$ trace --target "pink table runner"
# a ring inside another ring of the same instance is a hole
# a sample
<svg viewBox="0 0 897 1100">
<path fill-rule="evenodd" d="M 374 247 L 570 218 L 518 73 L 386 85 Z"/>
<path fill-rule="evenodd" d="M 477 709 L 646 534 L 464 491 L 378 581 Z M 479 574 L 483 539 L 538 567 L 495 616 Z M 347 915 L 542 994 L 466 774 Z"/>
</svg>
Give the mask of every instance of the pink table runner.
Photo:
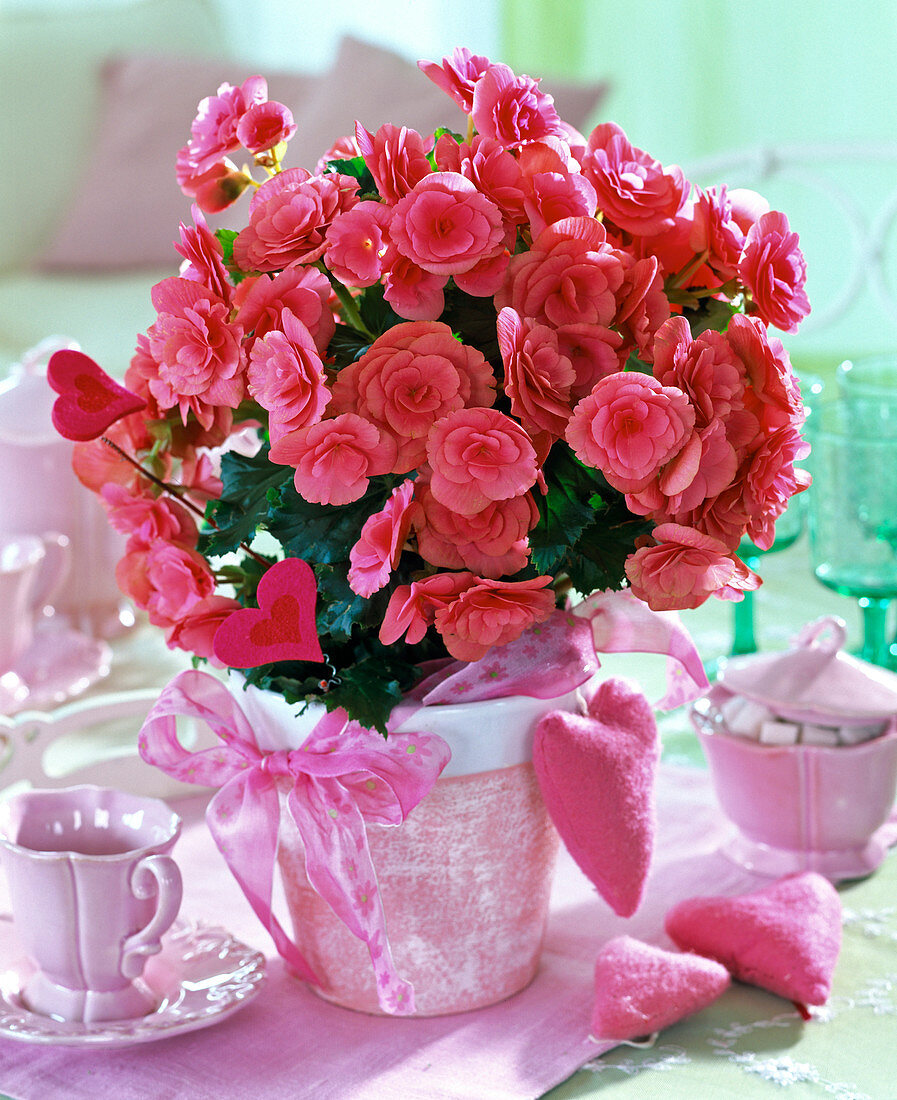
<svg viewBox="0 0 897 1100">
<path fill-rule="evenodd" d="M 36 1046 L 0 1037 L 0 1091 L 20 1100 L 73 1100 L 111 1096 L 137 1100 L 211 1100 L 247 1095 L 267 1100 L 370 1100 L 401 1097 L 405 1100 L 521 1100 L 539 1097 L 603 1050 L 588 1038 L 594 960 L 603 942 L 621 932 L 669 946 L 662 933 L 663 915 L 677 901 L 696 894 L 741 892 L 764 882 L 734 866 L 716 850 L 729 829 L 716 808 L 706 771 L 663 766 L 658 787 L 659 844 L 645 901 L 634 918 L 616 918 L 563 851 L 558 871 L 542 969 L 531 987 L 503 1004 L 457 1016 L 431 1019 L 376 1018 L 328 1005 L 287 974 L 212 843 L 202 819 L 203 800 L 194 798 L 174 804 L 185 820 L 185 830 L 175 852 L 186 879 L 182 915 L 225 926 L 233 935 L 269 955 L 267 984 L 257 998 L 232 1017 L 204 1030 L 126 1049 L 94 1051 Z M 5 884 L 0 883 L 0 911 L 7 911 Z"/>
</svg>

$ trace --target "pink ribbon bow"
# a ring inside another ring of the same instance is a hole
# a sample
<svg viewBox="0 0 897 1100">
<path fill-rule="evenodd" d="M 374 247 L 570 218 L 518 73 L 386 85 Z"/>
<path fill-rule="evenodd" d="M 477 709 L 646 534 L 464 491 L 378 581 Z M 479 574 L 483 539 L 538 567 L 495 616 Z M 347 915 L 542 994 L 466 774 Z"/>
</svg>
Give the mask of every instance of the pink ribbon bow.
<svg viewBox="0 0 897 1100">
<path fill-rule="evenodd" d="M 186 670 L 168 684 L 146 718 L 138 737 L 141 757 L 180 781 L 220 788 L 210 802 L 205 816 L 212 835 L 250 904 L 271 935 L 280 955 L 301 978 L 320 985 L 309 963 L 281 927 L 272 910 L 273 877 L 281 810 L 279 787 L 287 789 L 286 805 L 304 843 L 308 881 L 349 929 L 368 946 L 376 979 L 380 1006 L 386 1013 L 414 1013 L 414 988 L 396 973 L 387 937 L 385 917 L 365 831 L 365 823 L 397 826 L 432 788 L 451 755 L 448 745 L 436 734 L 390 733 L 388 739 L 349 720 L 344 711 L 334 711 L 321 719 L 299 749 L 268 752 L 259 749 L 248 719 L 223 683 L 207 673 Z M 176 716 L 202 719 L 220 739 L 223 744 L 193 753 L 184 748 L 177 737 Z"/>
</svg>

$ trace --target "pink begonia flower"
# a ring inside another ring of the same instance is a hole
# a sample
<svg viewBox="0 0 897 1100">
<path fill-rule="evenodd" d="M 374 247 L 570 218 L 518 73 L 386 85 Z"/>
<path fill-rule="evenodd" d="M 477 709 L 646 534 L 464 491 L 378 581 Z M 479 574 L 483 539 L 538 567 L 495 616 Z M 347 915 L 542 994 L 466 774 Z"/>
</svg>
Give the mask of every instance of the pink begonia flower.
<svg viewBox="0 0 897 1100">
<path fill-rule="evenodd" d="M 310 264 L 322 257 L 326 244 L 326 230 L 337 215 L 357 203 L 357 181 L 341 175 L 311 176 L 305 169 L 294 168 L 280 172 L 263 183 L 253 196 L 249 209 L 250 224 L 241 230 L 234 242 L 234 261 L 244 271 L 277 271 L 292 263 Z"/>
<path fill-rule="evenodd" d="M 456 340 L 449 326 L 441 322 L 412 321 L 396 325 L 377 338 L 359 359 L 340 370 L 333 387 L 333 411 L 356 413 L 394 439 L 397 445 L 393 472 L 405 473 L 419 466 L 425 459 L 428 433 L 433 424 L 448 413 L 469 406 L 491 405 L 494 401 L 496 384 L 492 369 L 479 350 Z"/>
<path fill-rule="evenodd" d="M 428 564 L 443 568 L 471 570 L 480 576 L 496 579 L 516 573 L 526 565 L 529 557 L 528 532 L 538 523 L 539 511 L 531 493 L 487 505 L 480 511 L 471 515 L 462 515 L 442 506 L 429 491 L 429 479 L 419 475 L 415 483 L 415 499 L 412 508 L 412 524 L 416 534 L 419 554 Z"/>
<path fill-rule="evenodd" d="M 112 528 L 134 540 L 131 550 L 140 544 L 145 548 L 155 541 L 160 540 L 192 549 L 197 545 L 197 525 L 185 507 L 169 496 L 155 497 L 141 486 L 139 492 L 135 493 L 125 486 L 110 482 L 102 486 L 100 494 Z"/>
<path fill-rule="evenodd" d="M 473 106 L 473 94 L 476 83 L 491 64 L 486 56 L 472 54 L 468 48 L 456 47 L 450 58 L 444 58 L 441 66 L 435 62 L 423 60 L 418 61 L 418 66 L 423 73 L 454 100 L 465 113 L 470 113 Z"/>
<path fill-rule="evenodd" d="M 215 667 L 223 668 L 223 663 L 215 656 L 213 646 L 215 634 L 223 621 L 243 606 L 238 601 L 229 597 L 213 594 L 199 600 L 190 607 L 186 614 L 169 628 L 166 638 L 166 643 L 169 648 L 181 649 L 207 660 Z"/>
<path fill-rule="evenodd" d="M 154 625 L 168 628 L 181 621 L 196 603 L 213 594 L 215 582 L 206 559 L 194 550 L 156 539 L 149 547 L 128 551 L 116 566 L 116 579 L 121 590 L 132 599 L 139 608 L 147 611 L 150 622 Z"/>
<path fill-rule="evenodd" d="M 316 165 L 314 175 L 320 175 L 324 174 L 330 162 L 336 160 L 352 159 L 362 154 L 353 135 L 344 135 L 336 140 L 321 157 Z"/>
<path fill-rule="evenodd" d="M 770 204 L 763 196 L 752 190 L 739 188 L 728 191 L 728 197 L 731 209 L 732 218 L 741 230 L 743 234 L 747 234 L 752 225 L 762 216 L 770 211 Z"/>
<path fill-rule="evenodd" d="M 364 495 L 370 477 L 385 473 L 393 466 L 395 457 L 395 442 L 372 424 L 353 413 L 346 413 L 289 433 L 271 444 L 270 458 L 272 462 L 295 467 L 294 483 L 297 491 L 307 502 L 340 505 L 349 503 Z"/>
<path fill-rule="evenodd" d="M 269 414 L 269 432 L 272 442 L 291 432 L 319 422 L 330 399 L 323 364 L 308 329 L 288 310 L 284 310 L 281 319 L 283 331 L 272 331 L 253 344 L 247 374 L 249 393 Z"/>
<path fill-rule="evenodd" d="M 768 433 L 788 424 L 800 426 L 805 418 L 805 411 L 798 384 L 793 372 L 788 354 L 780 340 L 769 336 L 762 322 L 757 319 L 738 314 L 730 320 L 725 337 L 733 352 L 744 366 L 750 386 L 745 395 L 745 402 L 758 419 L 764 431 Z"/>
<path fill-rule="evenodd" d="M 582 462 L 600 470 L 612 486 L 625 493 L 635 493 L 645 488 L 667 462 L 675 457 L 693 431 L 695 415 L 686 395 L 674 387 L 664 387 L 655 378 L 636 372 L 618 372 L 599 381 L 588 396 L 578 403 L 567 426 L 566 439 Z"/>
<path fill-rule="evenodd" d="M 574 370 L 575 378 L 570 390 L 571 401 L 575 403 L 588 394 L 599 380 L 624 368 L 628 352 L 621 352 L 623 339 L 620 334 L 605 326 L 582 323 L 563 325 L 555 329 L 560 353 L 569 359 Z"/>
<path fill-rule="evenodd" d="M 613 122 L 599 124 L 592 132 L 582 164 L 583 171 L 597 191 L 599 209 L 612 224 L 625 231 L 637 235 L 655 234 L 671 226 L 688 193 L 689 186 L 681 170 L 675 166 L 666 168 L 645 152 L 631 145 L 623 130 Z"/>
<path fill-rule="evenodd" d="M 383 276 L 384 298 L 399 316 L 410 321 L 437 321 L 443 312 L 445 307 L 444 289 L 448 277 L 426 271 L 398 252 L 391 243 L 383 260 L 385 271 Z"/>
<path fill-rule="evenodd" d="M 350 551 L 349 587 L 357 594 L 368 598 L 385 586 L 398 561 L 411 527 L 411 515 L 410 510 L 414 489 L 414 481 L 406 480 L 394 490 L 383 509 L 369 517 L 364 524 L 359 538 Z"/>
<path fill-rule="evenodd" d="M 390 216 L 389 208 L 379 202 L 367 200 L 360 203 L 335 218 L 327 232 L 327 245 L 324 259 L 329 270 L 346 286 L 363 287 L 371 286 L 382 277 L 388 243 L 387 226 Z"/>
<path fill-rule="evenodd" d="M 189 164 L 180 159 L 188 154 L 186 146 L 180 153 L 176 170 L 179 185 L 184 194 L 193 198 L 200 209 L 207 213 L 219 213 L 234 203 L 252 182 L 252 177 L 236 169 L 229 162 L 221 161 L 200 173 L 195 173 Z"/>
<path fill-rule="evenodd" d="M 467 271 L 456 273 L 453 278 L 456 286 L 463 292 L 475 297 L 492 297 L 504 283 L 510 260 L 510 251 L 506 248 L 497 255 L 480 261 Z"/>
<path fill-rule="evenodd" d="M 584 175 L 566 172 L 541 172 L 528 177 L 529 188 L 525 202 L 525 209 L 533 236 L 537 237 L 545 228 L 565 218 L 578 216 L 593 217 L 597 207 L 597 196 L 593 186 Z"/>
<path fill-rule="evenodd" d="M 180 483 L 187 491 L 187 496 L 202 508 L 208 500 L 216 500 L 220 498 L 223 490 L 223 483 L 220 477 L 220 454 L 216 454 L 216 461 L 213 461 L 212 455 L 193 450 L 181 460 Z M 258 446 L 251 453 L 256 453 Z"/>
<path fill-rule="evenodd" d="M 706 263 L 723 282 L 735 276 L 744 243 L 744 234 L 734 218 L 731 203 L 725 186 L 704 191 L 699 189 L 692 206 L 692 223 L 689 238 L 689 245 L 695 254 L 708 253 Z"/>
<path fill-rule="evenodd" d="M 210 289 L 225 303 L 230 303 L 233 293 L 223 261 L 223 253 L 221 245 L 215 235 L 210 231 L 199 207 L 194 204 L 191 209 L 195 227 L 188 227 L 181 223 L 179 227 L 181 242 L 175 244 L 175 249 L 185 260 L 180 269 L 180 277 L 203 284 Z"/>
<path fill-rule="evenodd" d="M 152 291 L 153 304 L 159 314 L 147 334 L 150 354 L 158 366 L 158 375 L 147 384 L 160 409 L 179 408 L 184 424 L 191 410 L 203 427 L 210 428 L 214 417 L 212 406 L 238 407 L 244 395 L 242 336 L 242 327 L 229 320 L 229 307 L 206 287 L 194 281 L 173 277 L 156 284 Z"/>
<path fill-rule="evenodd" d="M 279 102 L 269 100 L 263 103 L 251 105 L 237 124 L 236 135 L 241 145 L 250 153 L 257 154 L 271 149 L 283 142 L 287 142 L 297 130 L 291 110 Z"/>
<path fill-rule="evenodd" d="M 536 452 L 528 435 L 517 422 L 497 410 L 489 408 L 465 408 L 450 413 L 435 423 L 429 434 L 426 445 L 427 457 L 431 471 L 431 490 L 436 499 L 446 507 L 465 515 L 474 514 L 494 501 L 506 500 L 521 495 L 535 484 L 538 472 Z"/>
<path fill-rule="evenodd" d="M 729 486 L 735 478 L 738 466 L 736 451 L 727 438 L 725 425 L 717 418 L 700 430 L 695 430 L 675 457 L 665 467 L 660 476 L 643 491 L 626 495 L 628 509 L 637 514 L 650 515 L 657 524 L 672 519 L 679 523 L 679 515 L 692 512 L 706 500 L 715 498 Z"/>
<path fill-rule="evenodd" d="M 392 206 L 407 194 L 433 170 L 427 157 L 423 137 L 415 130 L 384 123 L 373 135 L 356 120 L 355 131 L 356 143 L 373 178 L 380 196 L 387 205 Z"/>
<path fill-rule="evenodd" d="M 407 644 L 414 645 L 421 641 L 435 618 L 436 611 L 452 602 L 460 593 L 476 584 L 478 579 L 470 572 L 438 573 L 414 582 L 410 585 L 399 585 L 392 594 L 379 631 L 379 640 L 386 645 L 391 645 L 404 635 Z"/>
<path fill-rule="evenodd" d="M 633 593 L 655 611 L 691 609 L 701 606 L 711 594 L 718 598 L 740 601 L 745 591 L 757 590 L 761 580 L 720 541 L 690 528 L 669 523 L 654 528 L 653 537 L 659 545 L 641 547 L 626 560 L 625 568 Z"/>
<path fill-rule="evenodd" d="M 198 105 L 197 113 L 191 127 L 191 136 L 186 149 L 185 161 L 189 163 L 195 175 L 205 171 L 224 156 L 240 147 L 237 131 L 239 121 L 249 108 L 267 100 L 267 82 L 260 76 L 251 76 L 239 88 L 226 83 L 219 86 L 216 95 L 204 98 Z"/>
<path fill-rule="evenodd" d="M 653 360 L 653 348 L 656 331 L 670 318 L 670 304 L 664 291 L 663 278 L 656 257 L 647 257 L 634 261 L 627 253 L 620 253 L 624 269 L 624 280 L 617 293 L 617 310 L 614 323 L 623 336 L 627 348 L 637 347 L 641 359 L 650 364 Z"/>
<path fill-rule="evenodd" d="M 773 432 L 754 453 L 745 476 L 745 494 L 750 518 L 746 533 L 761 550 L 769 550 L 775 538 L 774 523 L 785 509 L 791 497 L 809 486 L 812 477 L 806 470 L 795 468 L 794 463 L 807 457 L 811 447 L 802 438 L 794 425 L 788 424 Z"/>
<path fill-rule="evenodd" d="M 448 276 L 467 271 L 480 261 L 496 255 L 503 249 L 504 231 L 501 210 L 463 176 L 452 172 L 431 173 L 395 205 L 388 232 L 400 252 L 422 268 L 435 274 Z"/>
<path fill-rule="evenodd" d="M 555 327 L 581 323 L 608 326 L 614 321 L 617 307 L 616 294 L 624 282 L 624 268 L 619 255 L 607 243 L 604 228 L 592 218 L 573 218 L 564 220 L 549 227 L 537 238 L 530 250 L 518 253 L 511 258 L 504 284 L 495 295 L 496 309 L 511 306 L 520 316 L 533 318 Z"/>
<path fill-rule="evenodd" d="M 528 628 L 549 618 L 555 610 L 556 603 L 552 576 L 540 576 L 532 579 L 519 582 L 478 578 L 477 583 L 461 592 L 455 599 L 435 611 L 435 625 L 449 653 L 459 661 L 477 661 L 494 646 L 503 645 L 517 638 Z"/>
<path fill-rule="evenodd" d="M 570 360 L 560 353 L 556 333 L 549 327 L 521 317 L 509 306 L 499 312 L 496 325 L 498 341 L 505 372 L 504 390 L 511 403 L 511 412 L 531 435 L 544 430 L 557 439 L 562 437 L 571 413 L 570 390 L 576 376 Z"/>
<path fill-rule="evenodd" d="M 310 331 L 319 354 L 325 353 L 335 330 L 335 319 L 330 305 L 331 285 L 326 275 L 312 266 L 293 265 L 274 275 L 253 276 L 243 279 L 233 292 L 233 303 L 237 308 L 236 321 L 257 340 L 270 332 L 281 328 L 281 316 L 287 309 Z"/>
<path fill-rule="evenodd" d="M 717 418 L 725 419 L 743 404 L 746 380 L 746 372 L 725 335 L 708 329 L 693 340 L 688 322 L 682 315 L 669 319 L 658 331 L 655 337 L 653 375 L 663 386 L 675 386 L 686 393 L 696 412 L 696 425 L 701 429 Z"/>
<path fill-rule="evenodd" d="M 449 134 L 444 134 L 438 139 L 435 149 L 436 163 L 440 171 L 459 173 L 469 180 L 500 209 L 506 221 L 514 225 L 525 222 L 523 176 L 517 159 L 499 143 L 482 135 L 475 135 L 470 143 L 464 142 L 460 144 Z"/>
<path fill-rule="evenodd" d="M 477 131 L 507 147 L 513 147 L 529 141 L 537 141 L 550 135 L 563 136 L 564 132 L 552 97 L 539 89 L 538 81 L 524 75 L 518 76 L 505 64 L 491 64 L 474 84 L 471 114 Z"/>
<path fill-rule="evenodd" d="M 763 215 L 749 229 L 738 268 L 738 274 L 750 293 L 759 314 L 764 322 L 788 333 L 796 332 L 800 322 L 810 313 L 810 303 L 805 291 L 806 265 L 799 243 L 798 233 L 791 232 L 787 217 L 780 212 L 772 211 Z"/>
</svg>

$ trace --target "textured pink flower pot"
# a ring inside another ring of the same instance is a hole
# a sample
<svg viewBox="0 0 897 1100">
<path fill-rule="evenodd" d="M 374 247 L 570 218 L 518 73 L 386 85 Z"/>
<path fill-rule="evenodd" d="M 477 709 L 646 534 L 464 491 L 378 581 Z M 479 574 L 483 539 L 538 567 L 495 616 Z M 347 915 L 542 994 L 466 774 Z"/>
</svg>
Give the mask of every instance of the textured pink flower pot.
<svg viewBox="0 0 897 1100">
<path fill-rule="evenodd" d="M 413 983 L 418 1016 L 442 1015 L 484 1007 L 507 998 L 530 984 L 538 969 L 546 924 L 558 838 L 544 805 L 529 757 L 535 724 L 544 712 L 576 707 L 576 693 L 553 700 L 515 698 L 432 708 L 419 712 L 407 726 L 440 733 L 453 747 L 453 758 L 436 787 L 397 829 L 369 825 L 367 835 L 385 910 L 389 939 L 398 973 Z M 346 929 L 306 880 L 301 838 L 288 815 L 284 815 L 278 857 L 296 943 L 320 978 L 319 995 L 335 1004 L 380 1015 L 368 949 Z M 263 748 L 297 747 L 308 731 L 309 714 L 298 720 L 285 713 L 282 699 L 251 690 L 238 696 Z"/>
</svg>

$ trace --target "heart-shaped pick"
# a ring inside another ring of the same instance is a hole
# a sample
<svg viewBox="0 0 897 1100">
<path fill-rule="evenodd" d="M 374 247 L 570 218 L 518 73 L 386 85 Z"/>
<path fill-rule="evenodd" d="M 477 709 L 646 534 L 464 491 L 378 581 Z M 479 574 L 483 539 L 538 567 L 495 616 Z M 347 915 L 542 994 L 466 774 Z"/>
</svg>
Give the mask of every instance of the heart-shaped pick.
<svg viewBox="0 0 897 1100">
<path fill-rule="evenodd" d="M 145 401 L 117 383 L 102 370 L 95 361 L 81 352 L 71 349 L 62 349 L 52 354 L 47 367 L 47 379 L 53 390 L 60 395 L 54 403 L 52 414 L 53 425 L 64 438 L 76 441 L 88 441 L 99 437 L 109 426 L 123 417 L 145 407 Z"/>
<path fill-rule="evenodd" d="M 235 611 L 223 621 L 214 637 L 214 650 L 216 657 L 229 667 L 243 669 L 283 660 L 301 660 L 321 663 L 324 659 L 317 635 L 315 621 L 316 583 L 312 569 L 303 559 L 290 557 L 276 563 L 261 578 L 257 589 L 258 609 L 250 608 Z"/>
<path fill-rule="evenodd" d="M 679 947 L 720 961 L 738 980 L 761 987 L 798 1004 L 821 1005 L 827 1000 L 841 943 L 841 901 L 832 883 L 816 872 L 807 872 L 778 880 L 768 887 L 735 897 L 698 897 L 683 901 L 670 910 L 664 923 L 667 933 Z"/>
<path fill-rule="evenodd" d="M 726 968 L 714 961 L 691 954 L 681 954 L 643 943 L 627 936 L 621 936 L 609 941 L 602 949 L 595 964 L 595 997 L 591 1022 L 592 1035 L 597 1039 L 628 1040 L 657 1032 L 702 1009 L 717 999 L 731 983 Z"/>
<path fill-rule="evenodd" d="M 555 710 L 541 718 L 534 735 L 533 762 L 546 808 L 571 855 L 617 915 L 630 917 L 641 903 L 652 854 L 655 821 L 654 784 L 659 748 L 654 711 L 645 697 L 622 681 L 613 679 L 603 682 L 590 703 L 587 717 Z"/>
</svg>

